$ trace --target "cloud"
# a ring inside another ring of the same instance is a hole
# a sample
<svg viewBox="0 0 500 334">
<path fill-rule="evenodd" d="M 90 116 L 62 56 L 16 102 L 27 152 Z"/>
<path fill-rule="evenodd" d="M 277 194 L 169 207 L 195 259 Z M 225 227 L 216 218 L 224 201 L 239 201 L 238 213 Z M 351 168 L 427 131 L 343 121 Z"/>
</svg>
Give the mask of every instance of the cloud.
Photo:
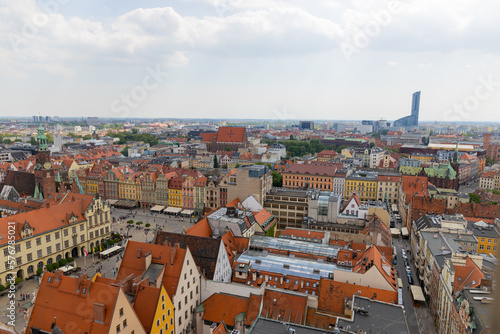
<svg viewBox="0 0 500 334">
<path fill-rule="evenodd" d="M 395 66 L 399 63 L 396 61 L 389 61 L 386 63 L 390 66 Z"/>
</svg>

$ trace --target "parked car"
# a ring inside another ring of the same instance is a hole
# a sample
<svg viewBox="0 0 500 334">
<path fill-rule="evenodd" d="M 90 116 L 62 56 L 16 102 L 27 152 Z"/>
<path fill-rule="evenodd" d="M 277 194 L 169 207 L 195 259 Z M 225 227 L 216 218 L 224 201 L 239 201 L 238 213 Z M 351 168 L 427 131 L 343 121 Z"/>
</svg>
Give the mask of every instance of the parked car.
<svg viewBox="0 0 500 334">
<path fill-rule="evenodd" d="M 412 284 L 414 283 L 413 278 L 411 273 L 409 273 L 407 274 L 408 282 L 410 285 L 414 285 Z"/>
<path fill-rule="evenodd" d="M 405 269 L 406 269 L 407 274 L 411 274 L 411 269 L 409 265 L 406 265 Z"/>
<path fill-rule="evenodd" d="M 403 247 L 401 250 L 401 252 L 404 258 L 405 256 L 406 258 L 406 251 Z"/>
</svg>

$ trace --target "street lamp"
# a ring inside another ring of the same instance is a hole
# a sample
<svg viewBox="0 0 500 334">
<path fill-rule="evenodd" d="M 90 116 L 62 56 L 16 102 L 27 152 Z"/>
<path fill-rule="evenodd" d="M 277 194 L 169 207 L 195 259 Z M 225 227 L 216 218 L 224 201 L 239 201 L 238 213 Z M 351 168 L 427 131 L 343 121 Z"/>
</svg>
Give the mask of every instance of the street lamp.
<svg viewBox="0 0 500 334">
<path fill-rule="evenodd" d="M 145 229 L 144 231 L 146 238 L 146 244 L 148 242 L 147 239 L 148 231 L 149 233 L 148 229 Z"/>
</svg>

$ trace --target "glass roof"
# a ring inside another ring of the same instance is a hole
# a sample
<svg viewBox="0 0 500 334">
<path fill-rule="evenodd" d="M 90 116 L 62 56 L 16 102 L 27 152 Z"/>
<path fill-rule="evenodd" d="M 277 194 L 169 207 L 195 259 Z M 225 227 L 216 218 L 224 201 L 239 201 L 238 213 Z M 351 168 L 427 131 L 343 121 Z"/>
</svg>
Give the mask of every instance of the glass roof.
<svg viewBox="0 0 500 334">
<path fill-rule="evenodd" d="M 275 238 L 263 236 L 253 235 L 250 241 L 250 245 L 264 247 L 262 248 L 276 249 L 288 251 L 298 252 L 302 253 L 309 254 L 320 256 L 329 257 L 336 259 L 339 249 L 340 248 L 324 244 L 313 243 L 305 241 L 281 238 Z"/>
<path fill-rule="evenodd" d="M 334 274 L 334 270 L 346 270 L 344 269 L 340 269 L 334 264 L 327 262 L 321 262 L 307 259 L 277 255 L 260 251 L 249 250 L 239 256 L 237 262 L 249 263 L 252 270 L 265 271 L 278 274 L 283 274 L 319 280 L 321 278 L 328 278 L 330 273 Z"/>
</svg>

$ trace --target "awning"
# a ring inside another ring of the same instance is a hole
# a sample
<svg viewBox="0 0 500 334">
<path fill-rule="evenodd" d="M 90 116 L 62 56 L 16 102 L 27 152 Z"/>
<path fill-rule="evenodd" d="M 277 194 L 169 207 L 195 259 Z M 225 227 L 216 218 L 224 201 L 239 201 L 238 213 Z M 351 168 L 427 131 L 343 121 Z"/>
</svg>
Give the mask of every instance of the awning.
<svg viewBox="0 0 500 334">
<path fill-rule="evenodd" d="M 156 205 L 149 210 L 151 211 L 156 211 L 160 212 L 165 209 L 165 206 L 160 205 Z"/>
<path fill-rule="evenodd" d="M 182 210 L 182 208 L 173 207 L 169 207 L 167 208 L 162 212 L 167 213 L 180 213 Z"/>
<path fill-rule="evenodd" d="M 392 235 L 400 235 L 401 233 L 401 231 L 397 228 L 391 228 L 390 231 Z"/>
<path fill-rule="evenodd" d="M 414 301 L 420 301 L 425 302 L 425 298 L 422 290 L 420 286 L 412 285 L 410 285 L 412 296 Z"/>
<path fill-rule="evenodd" d="M 397 204 L 392 204 L 392 211 L 394 212 L 398 212 L 398 208 Z"/>
<path fill-rule="evenodd" d="M 195 210 L 184 209 L 186 210 L 182 210 L 181 214 L 187 215 L 191 215 L 194 211 Z"/>
<path fill-rule="evenodd" d="M 113 205 L 119 201 L 116 199 L 110 199 L 106 201 L 111 205 Z"/>
<path fill-rule="evenodd" d="M 401 232 L 404 237 L 405 236 L 409 236 L 408 228 L 404 227 L 401 229 Z"/>
</svg>

